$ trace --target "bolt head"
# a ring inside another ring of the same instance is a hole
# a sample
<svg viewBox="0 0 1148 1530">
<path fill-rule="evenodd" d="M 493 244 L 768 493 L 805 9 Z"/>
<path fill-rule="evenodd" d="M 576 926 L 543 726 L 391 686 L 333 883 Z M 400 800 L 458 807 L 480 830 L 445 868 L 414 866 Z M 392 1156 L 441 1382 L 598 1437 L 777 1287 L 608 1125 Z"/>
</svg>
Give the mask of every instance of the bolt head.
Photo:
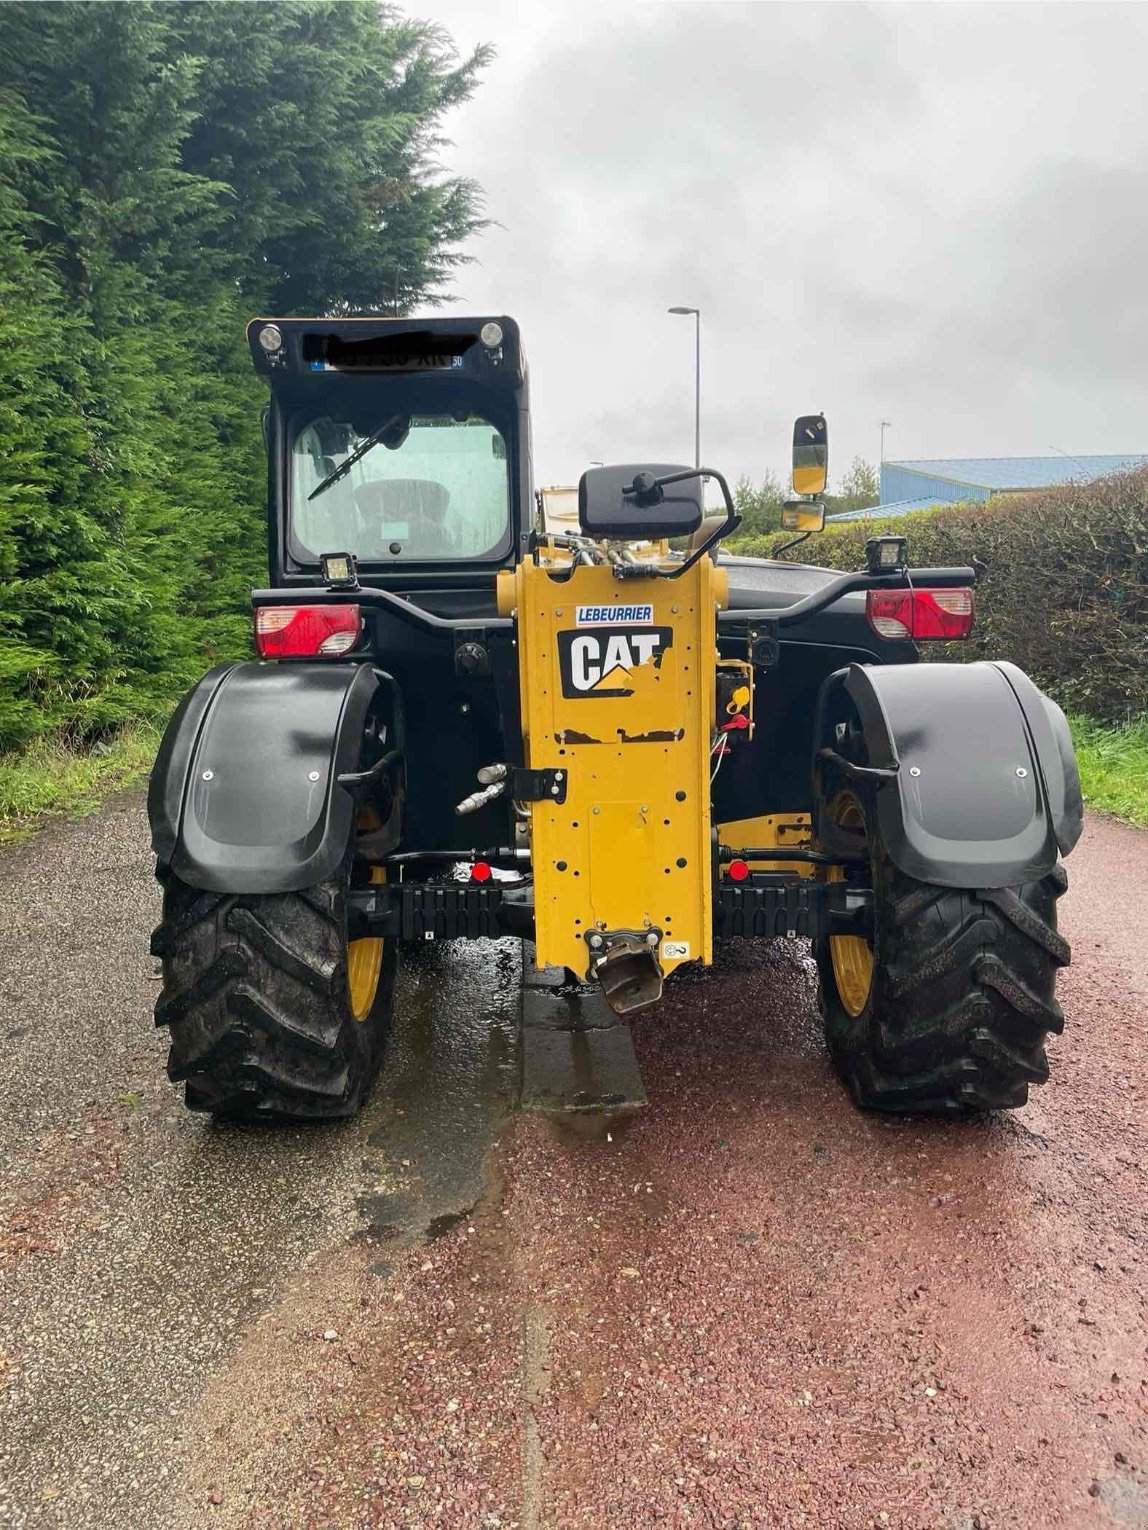
<svg viewBox="0 0 1148 1530">
<path fill-rule="evenodd" d="M 214 773 L 211 769 L 203 771 L 202 778 L 205 781 L 211 781 L 214 777 Z"/>
<path fill-rule="evenodd" d="M 916 766 L 911 766 L 909 772 L 912 777 L 918 777 L 922 774 L 920 768 Z"/>
<path fill-rule="evenodd" d="M 1023 779 L 1028 777 L 1028 770 L 1023 767 L 1016 767 L 1016 773 L 1017 777 Z"/>
<path fill-rule="evenodd" d="M 308 780 L 312 782 L 317 782 L 320 778 L 320 772 L 317 770 L 313 770 L 308 773 Z"/>
</svg>

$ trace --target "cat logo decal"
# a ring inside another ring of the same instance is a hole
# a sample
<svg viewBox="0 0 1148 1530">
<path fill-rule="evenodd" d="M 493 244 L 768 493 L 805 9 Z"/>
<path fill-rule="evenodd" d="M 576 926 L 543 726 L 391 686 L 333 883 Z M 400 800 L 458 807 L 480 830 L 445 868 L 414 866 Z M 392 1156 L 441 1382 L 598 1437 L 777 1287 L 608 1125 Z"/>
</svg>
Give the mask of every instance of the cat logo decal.
<svg viewBox="0 0 1148 1530">
<path fill-rule="evenodd" d="M 673 628 L 651 626 L 622 630 L 607 628 L 596 630 L 564 630 L 557 634 L 563 696 L 568 698 L 623 697 L 633 694 L 633 686 L 630 682 L 632 670 L 648 663 L 660 668 L 663 655 L 673 644 Z"/>
</svg>

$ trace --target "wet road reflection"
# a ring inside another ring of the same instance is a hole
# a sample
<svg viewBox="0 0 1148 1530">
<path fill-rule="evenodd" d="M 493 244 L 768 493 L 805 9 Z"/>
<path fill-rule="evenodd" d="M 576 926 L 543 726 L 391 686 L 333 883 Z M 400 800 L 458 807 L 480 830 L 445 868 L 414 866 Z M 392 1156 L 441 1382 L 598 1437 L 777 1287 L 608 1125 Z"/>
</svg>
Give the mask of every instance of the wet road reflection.
<svg viewBox="0 0 1148 1530">
<path fill-rule="evenodd" d="M 396 988 L 395 1024 L 381 1077 L 364 1118 L 367 1148 L 364 1168 L 373 1174 L 399 1174 L 401 1188 L 380 1192 L 368 1190 L 358 1198 L 358 1208 L 372 1230 L 392 1236 L 414 1234 L 459 1215 L 478 1200 L 483 1190 L 483 1161 L 499 1126 L 514 1106 L 518 1070 L 518 1030 L 522 961 L 520 943 L 510 940 L 407 947 L 402 954 Z"/>
<path fill-rule="evenodd" d="M 0 858 L 0 901 L 6 938 L 0 977 L 6 1039 L 0 1069 L 0 1525 L 101 1526 L 143 1530 L 174 1524 L 173 1487 L 183 1472 L 190 1419 L 242 1333 L 259 1324 L 291 1290 L 304 1290 L 328 1257 L 385 1224 L 390 1232 L 380 1258 L 473 1205 L 483 1190 L 483 1162 L 514 1099 L 521 955 L 516 941 L 414 949 L 401 961 L 395 1029 L 373 1097 L 358 1121 L 319 1128 L 217 1126 L 187 1110 L 165 1076 L 166 1038 L 151 1022 L 156 983 L 147 941 L 158 907 L 141 797 L 131 792 L 85 823 L 57 825 Z M 109 898 L 77 903 L 73 892 L 97 866 Z"/>
</svg>

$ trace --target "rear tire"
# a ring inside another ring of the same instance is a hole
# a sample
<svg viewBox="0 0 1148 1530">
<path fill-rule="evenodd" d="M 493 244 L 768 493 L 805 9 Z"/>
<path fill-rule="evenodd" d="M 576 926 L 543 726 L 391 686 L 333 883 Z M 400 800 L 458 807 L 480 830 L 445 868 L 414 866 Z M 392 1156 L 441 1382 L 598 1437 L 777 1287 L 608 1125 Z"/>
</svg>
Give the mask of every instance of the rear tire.
<svg viewBox="0 0 1148 1530">
<path fill-rule="evenodd" d="M 876 837 L 867 839 L 875 898 L 872 977 L 867 996 L 850 990 L 850 965 L 826 938 L 815 942 L 827 1043 L 832 1058 L 859 1105 L 868 1109 L 935 1114 L 1018 1107 L 1027 1102 L 1029 1088 L 1048 1079 L 1045 1036 L 1063 1030 L 1063 1015 L 1054 995 L 1056 971 L 1070 960 L 1069 946 L 1056 930 L 1056 905 L 1068 882 L 1062 866 L 1024 885 L 1000 889 L 952 889 L 918 881 L 896 870 Z M 843 792 L 860 808 L 865 825 L 877 824 L 872 805 Z"/>
<path fill-rule="evenodd" d="M 155 1008 L 156 1023 L 170 1031 L 169 1078 L 184 1083 L 187 1107 L 224 1119 L 317 1120 L 345 1118 L 356 1112 L 368 1094 L 382 1059 L 393 1003 L 395 942 L 382 942 L 381 962 L 347 939 L 347 897 L 354 862 L 349 854 L 341 869 L 323 883 L 300 892 L 266 895 L 219 894 L 191 888 L 170 871 L 159 874 L 164 888 L 163 918 L 152 938 L 152 953 L 162 958 L 163 990 Z"/>
</svg>

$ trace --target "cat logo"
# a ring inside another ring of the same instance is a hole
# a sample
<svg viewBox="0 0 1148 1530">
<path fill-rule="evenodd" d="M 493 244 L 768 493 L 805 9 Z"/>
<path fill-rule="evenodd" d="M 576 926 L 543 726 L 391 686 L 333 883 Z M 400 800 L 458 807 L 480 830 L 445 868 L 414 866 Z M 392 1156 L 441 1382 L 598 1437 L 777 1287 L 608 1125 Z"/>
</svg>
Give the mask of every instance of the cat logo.
<svg viewBox="0 0 1148 1530">
<path fill-rule="evenodd" d="M 673 644 L 673 629 L 669 626 L 632 628 L 628 630 L 564 630 L 557 634 L 563 696 L 570 698 L 603 697 L 625 697 L 633 694 L 633 686 L 627 683 L 635 667 L 647 664 L 659 668 L 664 654 Z M 616 678 L 613 685 L 605 684 L 612 676 Z"/>
</svg>

